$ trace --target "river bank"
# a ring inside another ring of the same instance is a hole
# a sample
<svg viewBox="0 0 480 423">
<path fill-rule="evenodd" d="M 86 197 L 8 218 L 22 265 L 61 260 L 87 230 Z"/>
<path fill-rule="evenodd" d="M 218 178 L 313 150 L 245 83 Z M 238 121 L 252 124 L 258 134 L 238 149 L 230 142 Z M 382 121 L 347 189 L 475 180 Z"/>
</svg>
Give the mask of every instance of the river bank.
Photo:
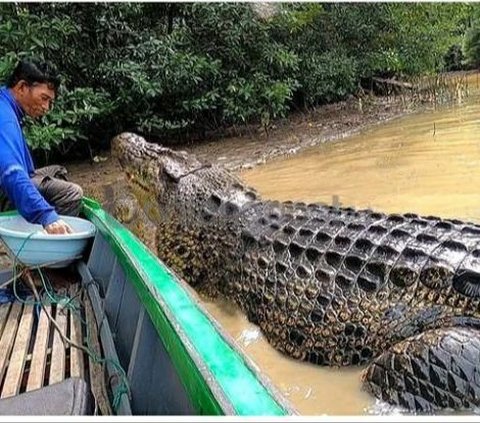
<svg viewBox="0 0 480 423">
<path fill-rule="evenodd" d="M 262 128 L 253 128 L 245 135 L 225 138 L 213 141 L 184 144 L 173 147 L 195 154 L 199 159 L 219 164 L 233 171 L 252 168 L 278 158 L 294 154 L 306 148 L 347 137 L 387 121 L 415 111 L 421 107 L 411 103 L 405 104 L 400 98 L 374 97 L 352 98 L 347 101 L 321 106 L 310 112 L 296 113 L 274 123 L 267 132 Z M 85 195 L 104 203 L 107 187 L 114 185 L 117 189 L 125 183 L 122 172 L 117 163 L 110 155 L 99 156 L 94 163 L 88 162 L 72 163 L 68 165 L 70 179 L 83 187 Z"/>
</svg>

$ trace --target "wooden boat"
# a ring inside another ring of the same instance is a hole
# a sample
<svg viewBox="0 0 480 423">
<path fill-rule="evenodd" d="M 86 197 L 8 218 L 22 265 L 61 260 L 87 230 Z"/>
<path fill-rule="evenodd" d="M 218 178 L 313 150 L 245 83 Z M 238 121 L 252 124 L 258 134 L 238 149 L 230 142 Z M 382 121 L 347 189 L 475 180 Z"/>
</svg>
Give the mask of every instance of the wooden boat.
<svg viewBox="0 0 480 423">
<path fill-rule="evenodd" d="M 57 414 L 178 415 L 208 415 L 275 416 L 297 414 L 291 406 L 236 346 L 233 340 L 221 330 L 189 292 L 184 282 L 180 280 L 128 230 L 92 200 L 85 198 L 83 216 L 97 226 L 96 234 L 83 256 L 67 269 L 42 269 L 41 278 L 30 278 L 43 294 L 40 305 L 19 282 L 36 271 L 19 275 L 20 270 L 7 265 L 0 272 L 0 286 L 16 287 L 13 298 L 0 305 L 0 414 Z"/>
</svg>

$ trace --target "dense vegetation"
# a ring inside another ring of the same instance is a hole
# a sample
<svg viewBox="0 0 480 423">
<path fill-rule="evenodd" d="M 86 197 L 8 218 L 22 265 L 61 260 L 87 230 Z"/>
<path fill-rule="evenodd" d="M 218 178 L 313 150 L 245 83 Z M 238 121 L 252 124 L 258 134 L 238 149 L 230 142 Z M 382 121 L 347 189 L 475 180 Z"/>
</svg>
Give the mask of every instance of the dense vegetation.
<svg viewBox="0 0 480 423">
<path fill-rule="evenodd" d="M 41 125 L 28 125 L 28 139 L 33 147 L 44 149 L 55 147 L 64 153 L 72 149 L 83 154 L 106 144 L 113 135 L 123 130 L 135 130 L 149 137 L 167 142 L 179 139 L 200 139 L 213 130 L 250 122 L 266 124 L 274 119 L 287 115 L 289 111 L 345 99 L 374 76 L 403 78 L 455 69 L 466 69 L 480 64 L 480 31 L 478 7 L 475 3 L 276 3 L 276 13 L 269 18 L 261 17 L 249 3 L 31 3 L 1 3 L 0 11 L 0 80 L 4 79 L 19 58 L 31 56 L 42 57 L 55 63 L 63 75 L 63 88 L 55 107 Z"/>
</svg>

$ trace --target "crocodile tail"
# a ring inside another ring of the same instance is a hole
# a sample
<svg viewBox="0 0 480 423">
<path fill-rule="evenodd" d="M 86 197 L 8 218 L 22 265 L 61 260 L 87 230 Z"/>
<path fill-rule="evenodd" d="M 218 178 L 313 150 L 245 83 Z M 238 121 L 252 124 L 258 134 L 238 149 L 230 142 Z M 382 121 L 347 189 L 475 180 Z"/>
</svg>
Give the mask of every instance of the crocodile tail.
<svg viewBox="0 0 480 423">
<path fill-rule="evenodd" d="M 480 331 L 474 329 L 453 327 L 427 331 L 398 343 L 375 359 L 362 375 L 362 380 L 364 388 L 378 398 L 391 404 L 419 413 L 431 413 L 441 410 L 451 409 L 456 410 L 470 410 L 480 405 Z"/>
</svg>

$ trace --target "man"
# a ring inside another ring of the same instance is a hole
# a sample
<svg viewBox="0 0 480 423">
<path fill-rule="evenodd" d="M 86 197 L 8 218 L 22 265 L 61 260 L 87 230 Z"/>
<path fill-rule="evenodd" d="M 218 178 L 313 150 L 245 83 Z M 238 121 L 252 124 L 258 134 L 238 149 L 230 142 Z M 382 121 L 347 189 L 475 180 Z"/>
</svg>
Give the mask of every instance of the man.
<svg viewBox="0 0 480 423">
<path fill-rule="evenodd" d="M 60 82 L 55 69 L 48 64 L 35 61 L 20 61 L 7 81 L 5 87 L 0 88 L 0 212 L 10 208 L 9 201 L 28 222 L 42 225 L 48 234 L 64 234 L 73 232 L 70 227 L 59 215 L 68 215 L 77 216 L 80 210 L 83 193 L 81 187 L 65 180 L 66 169 L 60 166 L 50 166 L 35 170 L 31 156 L 22 131 L 23 118 L 25 114 L 33 118 L 39 118 L 48 112 L 54 101 Z"/>
</svg>

